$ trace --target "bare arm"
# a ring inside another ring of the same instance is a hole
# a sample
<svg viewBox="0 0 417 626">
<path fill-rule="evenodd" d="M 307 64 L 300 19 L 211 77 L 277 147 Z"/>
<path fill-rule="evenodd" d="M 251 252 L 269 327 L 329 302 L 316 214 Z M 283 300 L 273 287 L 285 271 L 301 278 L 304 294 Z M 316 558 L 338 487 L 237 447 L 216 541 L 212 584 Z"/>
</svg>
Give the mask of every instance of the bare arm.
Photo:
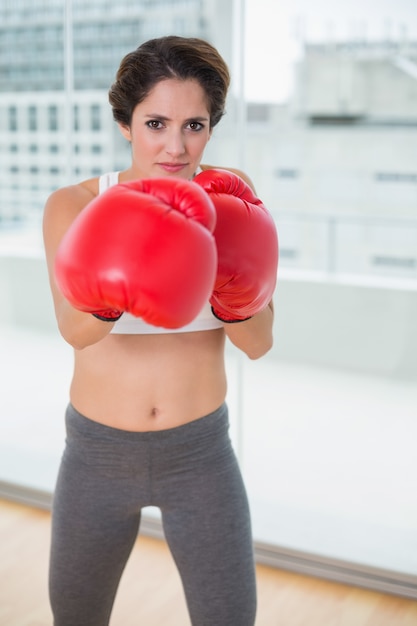
<svg viewBox="0 0 417 626">
<path fill-rule="evenodd" d="M 250 359 L 254 360 L 260 358 L 272 348 L 273 342 L 273 335 L 272 331 L 274 315 L 274 309 L 272 300 L 265 309 L 258 313 L 248 320 L 236 323 L 225 323 L 224 327 L 226 335 L 233 344 L 247 355 Z"/>
<path fill-rule="evenodd" d="M 56 283 L 54 269 L 55 256 L 62 238 L 69 227 L 78 214 L 94 196 L 88 186 L 78 185 L 57 190 L 49 198 L 45 207 L 43 222 L 43 236 L 50 284 L 58 327 L 63 338 L 76 349 L 80 349 L 98 342 L 110 332 L 113 323 L 100 321 L 91 314 L 79 311 L 70 305 L 61 293 Z"/>
<path fill-rule="evenodd" d="M 226 335 L 235 346 L 240 349 L 251 359 L 257 359 L 261 357 L 271 349 L 273 344 L 273 330 L 274 310 L 273 301 L 271 300 L 267 307 L 246 321 L 235 323 L 225 323 L 224 327 Z M 238 169 L 226 167 L 219 168 L 224 169 L 237 175 L 245 181 L 249 186 L 256 193 L 254 185 L 250 178 L 245 173 Z M 216 166 L 206 165 L 201 165 L 202 170 L 211 169 L 217 169 Z"/>
</svg>

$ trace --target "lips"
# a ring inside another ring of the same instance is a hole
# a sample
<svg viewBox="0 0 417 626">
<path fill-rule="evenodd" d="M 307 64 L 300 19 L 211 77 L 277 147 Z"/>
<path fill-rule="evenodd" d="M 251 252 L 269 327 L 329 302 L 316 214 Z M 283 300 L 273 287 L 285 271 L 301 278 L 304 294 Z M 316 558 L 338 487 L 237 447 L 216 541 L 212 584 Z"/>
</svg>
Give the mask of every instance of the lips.
<svg viewBox="0 0 417 626">
<path fill-rule="evenodd" d="M 168 163 L 163 162 L 165 163 L 159 163 L 159 167 L 160 167 L 167 172 L 174 173 L 178 172 L 182 170 L 187 167 L 188 163 L 174 163 L 166 162 Z"/>
</svg>

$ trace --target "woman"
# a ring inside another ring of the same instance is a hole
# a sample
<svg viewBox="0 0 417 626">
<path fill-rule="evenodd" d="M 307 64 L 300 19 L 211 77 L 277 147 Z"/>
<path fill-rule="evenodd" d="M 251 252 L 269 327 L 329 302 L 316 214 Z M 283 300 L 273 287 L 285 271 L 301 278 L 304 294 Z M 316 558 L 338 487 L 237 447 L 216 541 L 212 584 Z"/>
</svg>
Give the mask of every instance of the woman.
<svg viewBox="0 0 417 626">
<path fill-rule="evenodd" d="M 48 200 L 44 217 L 44 240 L 57 321 L 62 337 L 74 347 L 74 369 L 66 418 L 67 438 L 54 498 L 50 577 L 50 594 L 55 626 L 103 626 L 108 624 L 120 577 L 137 536 L 142 506 L 154 505 L 161 509 L 165 534 L 182 579 L 191 621 L 194 626 L 248 626 L 254 624 L 256 605 L 255 580 L 249 512 L 244 486 L 228 435 L 224 349 L 226 336 L 251 359 L 258 359 L 272 347 L 273 302 L 246 320 L 236 324 L 220 321 L 207 306 L 194 323 L 173 331 L 151 326 L 138 318 L 96 316 L 77 309 L 63 296 L 56 282 L 55 261 L 62 238 L 85 207 L 113 184 L 164 177 L 191 180 L 198 171 L 212 168 L 199 164 L 214 127 L 222 117 L 229 80 L 228 69 L 218 52 L 204 41 L 192 38 L 166 37 L 147 42 L 124 58 L 108 97 L 122 134 L 131 144 L 132 162 L 128 169 L 55 191 Z"/>
</svg>

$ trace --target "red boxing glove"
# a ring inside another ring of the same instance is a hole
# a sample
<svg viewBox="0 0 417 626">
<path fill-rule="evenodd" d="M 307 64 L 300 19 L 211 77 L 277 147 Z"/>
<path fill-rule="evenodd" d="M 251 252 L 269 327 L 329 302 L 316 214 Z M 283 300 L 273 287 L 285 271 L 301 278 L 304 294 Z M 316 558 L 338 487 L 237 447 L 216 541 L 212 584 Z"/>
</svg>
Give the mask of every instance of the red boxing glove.
<svg viewBox="0 0 417 626">
<path fill-rule="evenodd" d="M 278 239 L 275 224 L 270 214 L 248 185 L 238 176 L 226 170 L 207 170 L 197 175 L 194 179 L 209 195 L 215 206 L 217 214 L 217 221 L 214 233 L 218 255 L 218 267 L 214 290 L 210 300 L 214 315 L 224 322 L 244 321 L 264 309 L 271 300 L 277 280 L 278 254 Z"/>
<path fill-rule="evenodd" d="M 178 328 L 191 322 L 198 314 L 212 293 L 216 273 L 217 255 L 213 232 L 216 218 L 214 206 L 205 192 L 191 182 L 181 179 L 162 178 L 132 181 L 114 186 L 98 196 L 81 211 L 62 239 L 55 261 L 55 274 L 57 283 L 62 293 L 75 308 L 112 321 L 120 317 L 122 312 L 128 312 L 155 326 Z"/>
</svg>

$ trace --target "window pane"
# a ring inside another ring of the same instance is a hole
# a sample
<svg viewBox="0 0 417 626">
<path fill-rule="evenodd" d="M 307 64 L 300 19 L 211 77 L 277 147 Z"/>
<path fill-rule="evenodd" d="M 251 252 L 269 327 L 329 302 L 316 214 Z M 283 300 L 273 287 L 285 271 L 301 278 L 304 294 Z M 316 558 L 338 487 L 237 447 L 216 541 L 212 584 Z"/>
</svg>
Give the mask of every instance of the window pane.
<svg viewBox="0 0 417 626">
<path fill-rule="evenodd" d="M 63 443 L 63 419 L 72 365 L 72 352 L 57 334 L 41 244 L 41 217 L 46 198 L 56 188 L 129 165 L 130 151 L 112 118 L 106 95 L 122 56 L 148 38 L 173 33 L 204 37 L 217 46 L 232 68 L 232 86 L 225 117 L 210 141 L 204 161 L 223 167 L 241 167 L 247 171 L 278 224 L 281 255 L 276 299 L 275 347 L 262 361 L 250 363 L 228 346 L 229 396 L 233 430 L 252 505 L 255 540 L 416 576 L 416 509 L 412 480 L 417 470 L 413 445 L 416 422 L 416 381 L 417 175 L 415 158 L 417 107 L 415 8 L 404 0 L 385 6 L 388 24 L 364 2 L 339 2 L 337 16 L 320 9 L 323 3 L 300 1 L 247 0 L 241 3 L 214 1 L 72 0 L 72 21 L 65 28 L 62 0 L 0 2 L 0 157 L 4 166 L 0 170 L 0 367 L 6 384 L 1 397 L 0 479 L 52 492 Z M 232 9 L 246 7 L 246 32 Z"/>
<path fill-rule="evenodd" d="M 390 10 L 391 32 L 373 3 L 339 2 L 337 16 L 332 5 L 300 1 L 275 3 L 271 0 L 247 1 L 246 63 L 247 124 L 245 162 L 259 193 L 276 217 L 281 249 L 276 296 L 275 347 L 261 362 L 249 363 L 231 355 L 239 374 L 234 401 L 243 417 L 242 458 L 253 510 L 255 536 L 266 543 L 416 576 L 417 508 L 412 481 L 417 472 L 417 462 L 412 450 L 417 421 L 417 365 L 411 354 L 417 351 L 413 312 L 417 303 L 417 195 L 415 151 L 417 136 L 417 86 L 415 66 L 416 8 L 403 1 Z"/>
</svg>

